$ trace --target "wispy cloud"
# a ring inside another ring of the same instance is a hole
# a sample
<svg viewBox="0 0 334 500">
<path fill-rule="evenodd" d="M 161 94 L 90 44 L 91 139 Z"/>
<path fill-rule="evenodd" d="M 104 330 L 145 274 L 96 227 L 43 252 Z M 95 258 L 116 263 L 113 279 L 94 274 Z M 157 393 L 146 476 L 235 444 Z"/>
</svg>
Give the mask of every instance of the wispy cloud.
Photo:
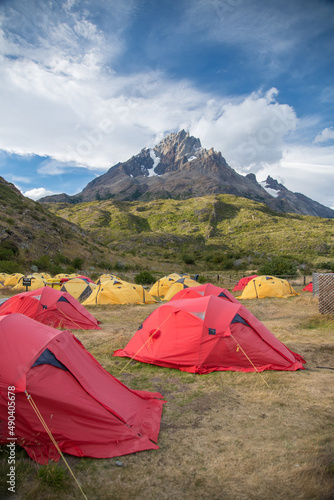
<svg viewBox="0 0 334 500">
<path fill-rule="evenodd" d="M 331 140 L 334 139 L 334 129 L 332 128 L 325 128 L 322 132 L 315 137 L 314 142 L 315 143 L 323 143 Z"/>
<path fill-rule="evenodd" d="M 20 183 L 29 184 L 31 182 L 31 178 L 27 177 L 20 176 L 14 175 L 11 178 L 11 182 L 16 183 Z"/>
</svg>

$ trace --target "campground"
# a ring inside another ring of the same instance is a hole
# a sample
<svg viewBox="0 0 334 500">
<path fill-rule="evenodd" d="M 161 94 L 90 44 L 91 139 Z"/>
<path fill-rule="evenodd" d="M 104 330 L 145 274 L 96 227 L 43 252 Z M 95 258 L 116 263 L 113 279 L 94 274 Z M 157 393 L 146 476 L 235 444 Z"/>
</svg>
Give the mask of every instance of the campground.
<svg viewBox="0 0 334 500">
<path fill-rule="evenodd" d="M 215 372 L 205 375 L 197 375 L 137 362 L 127 358 L 111 357 L 114 351 L 125 346 L 147 316 L 161 304 L 87 306 L 88 311 L 101 321 L 102 330 L 78 330 L 73 332 L 105 369 L 132 389 L 160 392 L 167 402 L 164 406 L 158 443 L 159 450 L 150 450 L 110 459 L 77 458 L 66 454 L 70 466 L 89 500 L 168 499 L 185 500 L 197 498 L 215 500 L 321 499 L 328 500 L 334 498 L 334 409 L 333 316 L 319 315 L 318 300 L 309 292 L 302 292 L 302 286 L 295 286 L 298 295 L 287 299 L 273 298 L 246 300 L 242 302 L 280 341 L 306 359 L 305 371 L 265 371 L 261 373 Z M 31 460 L 24 450 L 17 449 L 16 466 L 17 489 L 15 498 L 25 500 L 78 499 L 84 498 L 63 463 L 41 466 Z M 5 452 L 2 446 L 0 457 L 0 498 L 7 498 L 5 479 L 7 464 Z"/>
</svg>

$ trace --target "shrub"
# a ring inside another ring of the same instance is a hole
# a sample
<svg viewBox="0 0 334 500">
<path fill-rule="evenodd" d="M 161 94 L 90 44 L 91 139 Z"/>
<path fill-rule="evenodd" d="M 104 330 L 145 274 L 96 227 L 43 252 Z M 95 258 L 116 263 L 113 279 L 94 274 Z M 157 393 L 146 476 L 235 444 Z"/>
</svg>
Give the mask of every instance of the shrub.
<svg viewBox="0 0 334 500">
<path fill-rule="evenodd" d="M 19 254 L 19 249 L 17 245 L 13 242 L 9 240 L 6 240 L 1 242 L 0 247 L 0 260 L 11 260 L 11 259 Z"/>
<path fill-rule="evenodd" d="M 286 275 L 295 276 L 297 273 L 297 267 L 295 263 L 289 259 L 282 257 L 273 257 L 271 260 L 261 265 L 258 270 L 258 274 L 263 275 L 268 275 L 281 276 Z"/>
<path fill-rule="evenodd" d="M 120 271 L 126 271 L 128 268 L 129 267 L 125 264 L 119 261 L 118 261 L 113 265 L 115 266 L 113 266 L 115 270 Z"/>
<path fill-rule="evenodd" d="M 226 261 L 226 257 L 222 252 L 216 251 L 218 252 L 214 252 L 212 256 L 212 261 L 215 265 L 216 264 L 224 263 L 225 259 Z"/>
<path fill-rule="evenodd" d="M 70 259 L 64 255 L 60 253 L 57 253 L 53 258 L 54 263 L 57 264 L 66 264 L 64 265 L 70 264 Z"/>
<path fill-rule="evenodd" d="M 193 257 L 189 255 L 184 254 L 181 258 L 184 263 L 188 265 L 192 265 L 195 264 L 195 261 Z"/>
<path fill-rule="evenodd" d="M 140 285 L 147 284 L 153 284 L 156 280 L 155 278 L 150 272 L 146 271 L 141 271 L 139 274 L 135 275 L 134 279 L 136 284 L 142 284 Z"/>
<path fill-rule="evenodd" d="M 110 271 L 112 268 L 112 264 L 111 262 L 107 262 L 107 261 L 102 260 L 100 261 L 96 264 L 99 268 L 104 269 Z"/>
<path fill-rule="evenodd" d="M 334 272 L 334 261 L 327 261 L 323 262 L 316 262 L 315 265 L 315 269 L 322 271 L 330 271 Z"/>
<path fill-rule="evenodd" d="M 20 273 L 24 274 L 24 271 L 20 264 L 16 262 L 9 261 L 3 260 L 4 261 L 0 261 L 0 272 L 9 273 L 7 274 Z"/>
<path fill-rule="evenodd" d="M 39 270 L 50 271 L 51 264 L 50 257 L 47 255 L 43 255 L 31 263 L 36 266 Z"/>
<path fill-rule="evenodd" d="M 73 268 L 78 270 L 83 268 L 84 261 L 83 259 L 79 257 L 75 257 L 72 262 L 72 264 Z"/>
<path fill-rule="evenodd" d="M 234 260 L 231 258 L 226 258 L 221 268 L 225 270 L 230 270 L 234 269 Z"/>
</svg>

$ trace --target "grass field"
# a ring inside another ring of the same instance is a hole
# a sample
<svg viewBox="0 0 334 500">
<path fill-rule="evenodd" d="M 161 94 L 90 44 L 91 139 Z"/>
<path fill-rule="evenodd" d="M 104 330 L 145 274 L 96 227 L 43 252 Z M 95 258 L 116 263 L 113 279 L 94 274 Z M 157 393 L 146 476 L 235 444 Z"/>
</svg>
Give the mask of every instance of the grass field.
<svg viewBox="0 0 334 500">
<path fill-rule="evenodd" d="M 132 306 L 97 306 L 88 308 L 102 323 L 102 330 L 73 332 L 106 369 L 130 388 L 161 392 L 167 402 L 164 407 L 158 444 L 161 448 L 110 459 L 79 458 L 66 456 L 88 499 L 93 500 L 161 499 L 190 500 L 197 498 L 211 500 L 284 500 L 312 499 L 331 500 L 334 496 L 334 317 L 318 314 L 318 301 L 308 292 L 295 288 L 301 295 L 288 299 L 276 298 L 244 301 L 244 305 L 264 323 L 280 341 L 306 358 L 306 370 L 294 372 L 264 371 L 261 377 L 258 373 L 218 372 L 200 376 L 130 361 L 126 358 L 112 357 L 113 350 L 125 346 L 142 322 L 158 305 Z M 78 499 L 84 498 L 62 462 L 42 467 L 30 460 L 24 450 L 17 450 L 17 492 L 15 498 L 25 500 Z M 3 447 L 0 456 L 0 498 L 14 498 L 13 494 L 7 495 L 6 476 L 6 455 Z"/>
</svg>

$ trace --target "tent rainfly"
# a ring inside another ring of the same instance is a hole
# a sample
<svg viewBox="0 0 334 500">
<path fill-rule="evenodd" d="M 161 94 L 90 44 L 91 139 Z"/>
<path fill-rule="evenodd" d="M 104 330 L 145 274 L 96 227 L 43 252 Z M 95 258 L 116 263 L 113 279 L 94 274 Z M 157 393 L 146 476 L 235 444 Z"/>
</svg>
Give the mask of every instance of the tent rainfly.
<svg viewBox="0 0 334 500">
<path fill-rule="evenodd" d="M 24 448 L 32 459 L 41 464 L 59 460 L 60 456 L 33 407 L 34 402 L 62 452 L 81 457 L 86 456 L 100 458 L 108 458 L 133 453 L 139 451 L 159 448 L 156 444 L 158 437 L 163 403 L 161 394 L 129 389 L 117 379 L 103 369 L 97 361 L 69 331 L 60 331 L 39 323 L 18 313 L 0 317 L 0 421 L 6 422 L 8 417 L 9 387 L 15 394 L 15 406 L 16 410 L 15 429 L 16 443 Z M 1 425 L 0 430 L 0 444 L 7 444 L 10 440 L 8 425 Z"/>
<path fill-rule="evenodd" d="M 164 297 L 168 291 L 171 285 L 176 281 L 185 277 L 190 278 L 190 275 L 186 273 L 184 274 L 173 273 L 168 275 L 161 278 L 154 283 L 149 291 L 149 292 L 152 296 L 156 296 L 160 298 Z"/>
<path fill-rule="evenodd" d="M 81 278 L 72 278 L 67 281 L 62 283 L 60 291 L 67 292 L 80 302 L 82 302 L 89 297 L 94 290 L 98 286 L 94 283 Z"/>
<path fill-rule="evenodd" d="M 69 329 L 100 329 L 98 320 L 81 304 L 68 293 L 59 291 L 49 287 L 44 287 L 39 289 L 28 292 L 24 292 L 13 296 L 0 305 L 0 315 L 4 315 L 14 313 L 21 313 L 39 322 L 56 328 L 57 327 Z"/>
<path fill-rule="evenodd" d="M 251 299 L 255 298 L 276 297 L 281 297 L 285 298 L 297 295 L 299 295 L 293 288 L 287 280 L 274 277 L 270 276 L 258 276 L 249 281 L 245 287 L 241 295 L 236 298 L 241 299 Z"/>
<path fill-rule="evenodd" d="M 174 295 L 180 291 L 181 291 L 190 287 L 198 287 L 198 282 L 189 277 L 182 277 L 171 284 L 171 285 L 166 293 L 163 298 L 164 301 L 169 301 Z"/>
<path fill-rule="evenodd" d="M 313 283 L 312 281 L 308 283 L 302 290 L 302 291 L 306 291 L 313 292 Z"/>
<path fill-rule="evenodd" d="M 185 298 L 185 299 L 192 298 L 198 298 L 209 295 L 214 295 L 222 299 L 230 301 L 230 302 L 239 303 L 239 302 L 228 290 L 214 285 L 210 283 L 206 283 L 208 284 L 204 284 L 183 289 L 176 293 L 170 300 L 179 300 Z"/>
<path fill-rule="evenodd" d="M 86 305 L 109 304 L 138 304 L 155 303 L 156 301 L 143 287 L 142 285 L 132 284 L 127 282 L 115 280 L 114 281 L 108 280 L 102 282 L 95 288 L 90 296 L 82 303 L 85 307 Z"/>
<path fill-rule="evenodd" d="M 254 278 L 258 276 L 256 275 L 250 275 L 252 276 L 247 276 L 240 279 L 234 287 L 232 291 L 242 291 L 248 283 L 250 281 Z"/>
<path fill-rule="evenodd" d="M 19 282 L 20 278 L 22 278 L 25 276 L 21 273 L 15 273 L 8 275 L 4 282 L 4 285 L 5 287 L 10 286 L 14 286 Z"/>
<path fill-rule="evenodd" d="M 42 287 L 46 286 L 46 279 L 43 278 L 39 276 L 28 275 L 27 277 L 21 277 L 16 285 L 13 287 L 13 291 L 17 292 L 24 291 L 28 291 L 35 290 Z M 27 286 L 23 285 L 23 279 L 25 278 L 29 278 L 31 283 L 31 284 Z"/>
<path fill-rule="evenodd" d="M 268 370 L 292 370 L 303 369 L 304 358 L 289 349 L 282 343 L 249 311 L 241 304 L 222 299 L 213 295 L 203 297 L 199 298 L 174 300 L 160 306 L 147 317 L 124 349 L 115 350 L 114 356 L 127 357 L 143 362 L 193 373 L 203 374 L 215 371 L 235 371 L 250 372 Z"/>
</svg>

